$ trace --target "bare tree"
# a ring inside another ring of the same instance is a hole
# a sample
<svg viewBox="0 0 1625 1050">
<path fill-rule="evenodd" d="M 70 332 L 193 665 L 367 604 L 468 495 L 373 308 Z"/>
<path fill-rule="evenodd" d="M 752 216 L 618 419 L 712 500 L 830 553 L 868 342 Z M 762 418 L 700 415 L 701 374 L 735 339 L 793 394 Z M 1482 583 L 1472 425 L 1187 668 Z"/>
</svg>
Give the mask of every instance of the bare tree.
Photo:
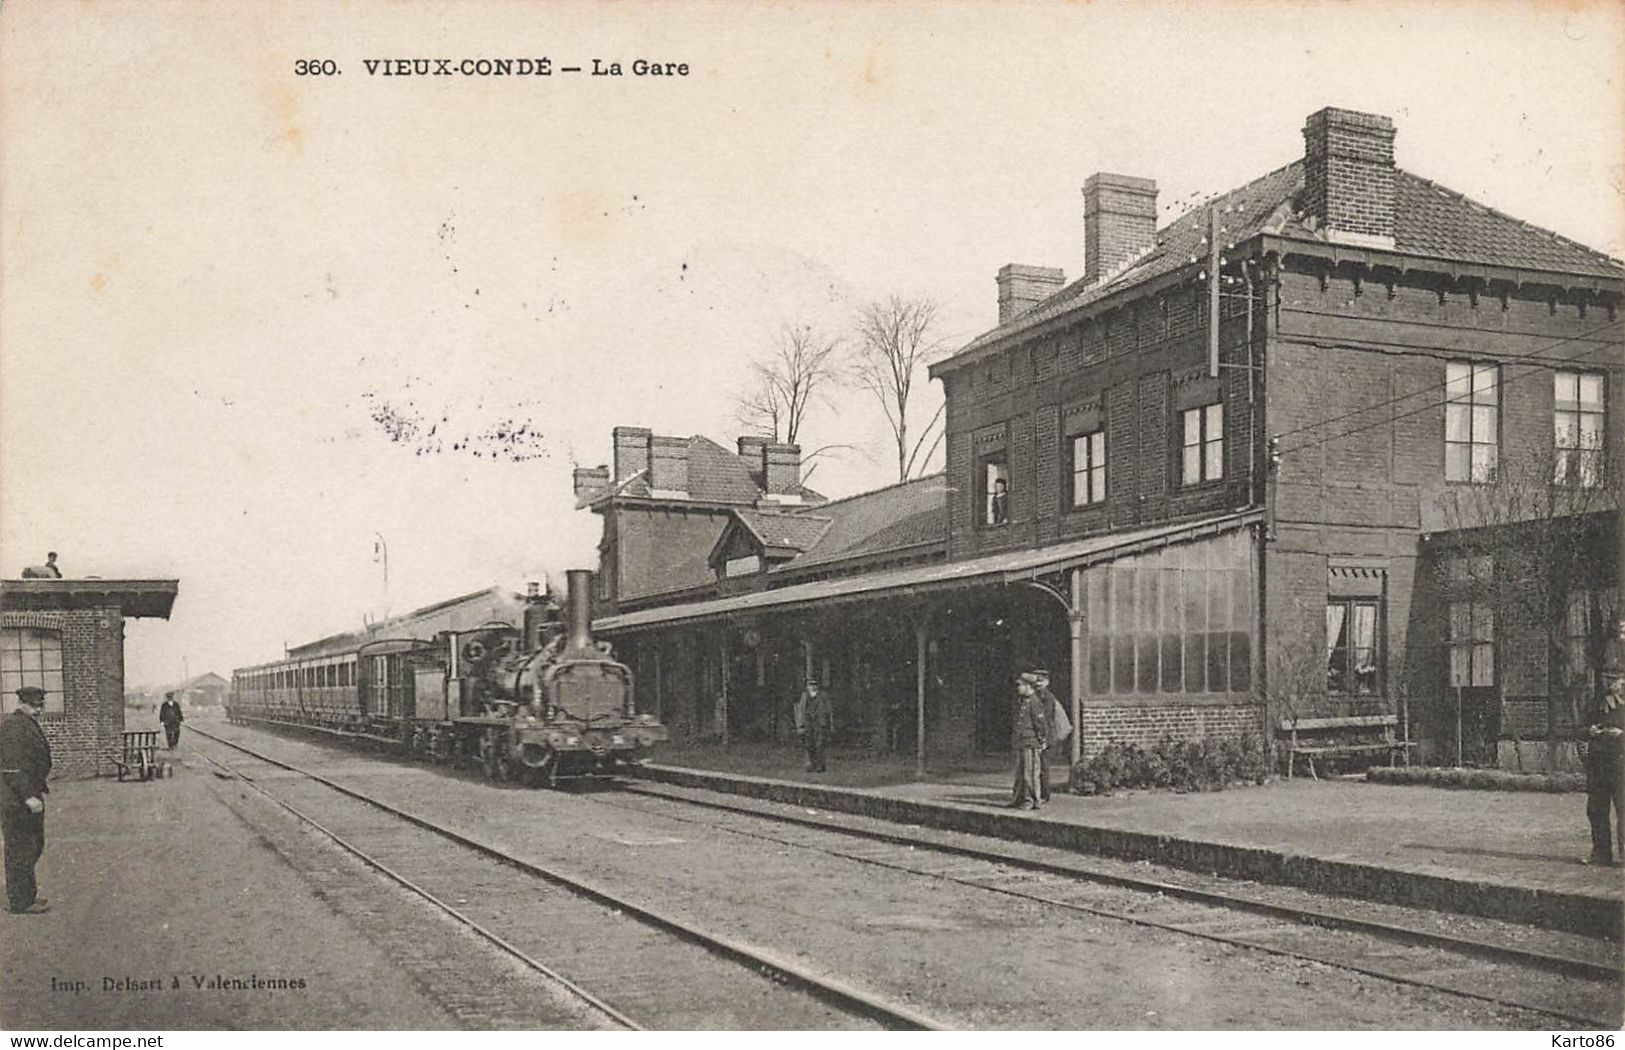
<svg viewBox="0 0 1625 1050">
<path fill-rule="evenodd" d="M 820 334 L 809 325 L 787 323 L 781 329 L 773 346 L 750 364 L 750 384 L 736 400 L 737 416 L 742 425 L 770 435 L 775 442 L 797 443 L 808 410 L 816 393 L 838 377 L 836 363 L 841 344 L 840 339 Z"/>
<path fill-rule="evenodd" d="M 856 381 L 878 399 L 895 442 L 899 482 L 907 480 L 930 459 L 942 437 L 943 404 L 911 440 L 909 411 L 916 380 L 924 379 L 924 368 L 938 348 L 934 330 L 938 306 L 933 300 L 894 295 L 866 304 L 859 314 L 852 370 Z"/>
<path fill-rule="evenodd" d="M 1544 636 L 1549 665 L 1546 729 L 1549 765 L 1555 763 L 1560 703 L 1567 701 L 1570 716 L 1577 724 L 1583 699 L 1601 687 L 1607 634 L 1618 616 L 1608 526 L 1621 507 L 1617 465 L 1603 466 L 1599 447 L 1594 461 L 1578 461 L 1571 449 L 1560 455 L 1550 450 L 1513 459 L 1503 457 L 1490 483 L 1454 487 L 1439 501 L 1446 529 L 1456 534 L 1451 552 L 1436 569 L 1445 594 L 1469 594 L 1492 608 L 1499 623 L 1494 638 L 1498 707 L 1506 717 L 1505 670 L 1509 665 L 1508 631 L 1520 623 L 1530 625 Z M 1578 618 L 1584 631 L 1573 630 Z"/>
</svg>

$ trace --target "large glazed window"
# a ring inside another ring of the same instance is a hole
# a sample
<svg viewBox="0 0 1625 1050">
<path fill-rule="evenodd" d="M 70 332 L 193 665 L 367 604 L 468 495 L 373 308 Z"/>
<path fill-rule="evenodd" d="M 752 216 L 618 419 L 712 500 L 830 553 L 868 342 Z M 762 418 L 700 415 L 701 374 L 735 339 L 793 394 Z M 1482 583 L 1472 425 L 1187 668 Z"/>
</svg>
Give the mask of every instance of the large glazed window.
<svg viewBox="0 0 1625 1050">
<path fill-rule="evenodd" d="M 45 714 L 62 714 L 65 709 L 61 639 L 59 631 L 34 627 L 0 628 L 0 690 L 4 690 L 0 702 L 0 709 L 8 713 L 16 707 L 16 691 L 24 686 L 33 686 L 45 690 L 44 709 Z"/>
</svg>

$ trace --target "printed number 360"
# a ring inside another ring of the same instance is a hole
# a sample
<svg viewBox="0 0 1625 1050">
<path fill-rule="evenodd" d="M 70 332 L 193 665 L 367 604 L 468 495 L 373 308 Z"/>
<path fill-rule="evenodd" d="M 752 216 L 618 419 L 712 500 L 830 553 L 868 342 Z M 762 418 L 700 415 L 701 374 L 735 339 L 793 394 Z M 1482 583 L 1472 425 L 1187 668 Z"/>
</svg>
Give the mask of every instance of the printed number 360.
<svg viewBox="0 0 1625 1050">
<path fill-rule="evenodd" d="M 318 75 L 338 75 L 340 71 L 335 60 L 302 60 L 296 60 L 294 68 L 295 75 L 301 76 Z"/>
</svg>

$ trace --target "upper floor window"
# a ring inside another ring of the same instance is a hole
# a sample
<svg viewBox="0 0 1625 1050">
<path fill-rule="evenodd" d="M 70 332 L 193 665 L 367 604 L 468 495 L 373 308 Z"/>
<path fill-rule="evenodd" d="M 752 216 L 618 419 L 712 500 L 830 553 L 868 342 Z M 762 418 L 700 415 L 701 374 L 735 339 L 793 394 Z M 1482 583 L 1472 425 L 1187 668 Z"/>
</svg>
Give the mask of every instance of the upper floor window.
<svg viewBox="0 0 1625 1050">
<path fill-rule="evenodd" d="M 1224 424 L 1222 402 L 1183 411 L 1183 429 L 1181 483 L 1188 486 L 1222 478 L 1224 462 Z"/>
<path fill-rule="evenodd" d="M 1071 464 L 1071 506 L 1077 508 L 1105 501 L 1106 490 L 1105 432 L 1101 430 L 1092 433 L 1076 436 L 1070 439 Z"/>
<path fill-rule="evenodd" d="M 0 628 L 0 701 L 7 713 L 16 707 L 16 691 L 26 685 L 44 689 L 43 714 L 62 714 L 65 709 L 62 662 L 61 636 L 58 631 L 41 628 Z"/>
<path fill-rule="evenodd" d="M 1445 477 L 1447 481 L 1481 483 L 1493 482 L 1498 461 L 1498 366 L 1463 362 L 1447 363 L 1445 449 Z"/>
<path fill-rule="evenodd" d="M 985 526 L 1001 526 L 1010 520 L 1008 463 L 1005 453 L 1001 451 L 982 456 L 979 483 L 979 500 L 982 510 L 981 522 Z"/>
<path fill-rule="evenodd" d="M 1603 445 L 1605 428 L 1604 403 L 1604 375 L 1593 372 L 1557 371 L 1554 380 L 1554 434 L 1555 450 L 1554 479 L 1558 484 L 1575 483 L 1584 486 L 1595 486 L 1601 484 Z"/>
</svg>

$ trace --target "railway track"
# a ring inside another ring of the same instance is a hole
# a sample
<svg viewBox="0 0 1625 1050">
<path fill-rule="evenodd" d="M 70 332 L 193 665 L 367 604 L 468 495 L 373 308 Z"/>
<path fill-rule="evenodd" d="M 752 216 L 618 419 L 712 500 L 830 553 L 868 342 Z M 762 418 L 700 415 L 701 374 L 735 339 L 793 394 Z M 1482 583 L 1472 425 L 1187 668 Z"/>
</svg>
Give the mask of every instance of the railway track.
<svg viewBox="0 0 1625 1050">
<path fill-rule="evenodd" d="M 921 1012 L 743 942 L 713 932 L 557 868 L 540 865 L 400 809 L 384 801 L 196 727 L 192 732 L 247 757 L 258 768 L 245 768 L 192 746 L 193 751 L 226 775 L 238 779 L 388 879 L 421 898 L 618 1027 L 628 1029 L 727 1028 L 936 1030 L 946 1026 Z M 520 913 L 503 915 L 501 925 L 473 914 L 477 907 L 503 901 L 523 903 Z"/>
<path fill-rule="evenodd" d="M 1621 973 L 1617 956 L 1607 949 L 1589 955 L 1543 951 L 1505 942 L 1451 934 L 1350 914 L 1093 868 L 1083 861 L 1048 860 L 1007 850 L 943 841 L 944 836 L 903 827 L 864 827 L 786 807 L 743 804 L 712 795 L 624 780 L 616 796 L 586 795 L 599 804 L 705 826 L 713 829 L 967 886 L 1067 910 L 1314 963 L 1497 1005 L 1536 1012 L 1570 1025 L 1608 1029 L 1620 1027 Z M 656 805 L 627 805 L 628 795 Z M 709 820 L 692 815 L 695 809 L 711 814 Z"/>
</svg>

